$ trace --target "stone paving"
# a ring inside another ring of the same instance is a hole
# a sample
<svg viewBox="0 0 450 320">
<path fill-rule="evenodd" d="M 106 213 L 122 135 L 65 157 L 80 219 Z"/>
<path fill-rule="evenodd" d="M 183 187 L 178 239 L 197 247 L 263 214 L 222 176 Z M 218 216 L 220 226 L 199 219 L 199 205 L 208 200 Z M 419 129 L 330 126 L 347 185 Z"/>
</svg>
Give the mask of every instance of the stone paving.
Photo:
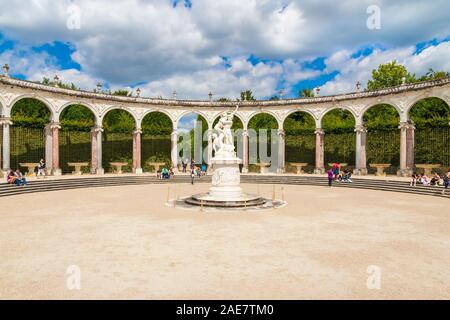
<svg viewBox="0 0 450 320">
<path fill-rule="evenodd" d="M 442 299 L 450 299 L 450 216 L 447 211 L 448 199 L 419 197 L 408 194 L 366 190 L 286 185 L 281 195 L 281 186 L 276 186 L 276 198 L 284 197 L 288 204 L 280 209 L 258 212 L 193 212 L 166 206 L 167 198 L 207 191 L 209 184 L 145 185 L 59 191 L 0 198 L 0 299 L 103 299 L 145 298 L 150 299 Z M 271 197 L 272 185 L 246 185 L 244 191 Z M 70 266 L 80 267 L 80 290 L 68 290 L 73 270 Z M 379 270 L 379 289 L 369 289 L 366 283 L 373 284 L 374 270 Z"/>
</svg>

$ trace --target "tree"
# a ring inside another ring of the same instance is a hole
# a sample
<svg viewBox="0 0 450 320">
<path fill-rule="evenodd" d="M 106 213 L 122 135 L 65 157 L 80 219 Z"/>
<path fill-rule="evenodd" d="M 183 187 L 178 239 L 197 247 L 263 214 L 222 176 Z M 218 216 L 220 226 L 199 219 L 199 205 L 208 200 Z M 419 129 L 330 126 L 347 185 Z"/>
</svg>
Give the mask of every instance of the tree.
<svg viewBox="0 0 450 320">
<path fill-rule="evenodd" d="M 215 101 L 220 102 L 229 102 L 233 101 L 229 98 L 223 97 L 220 98 Z"/>
<path fill-rule="evenodd" d="M 419 78 L 419 81 L 436 80 L 448 77 L 450 77 L 450 72 L 438 71 L 434 71 L 431 67 L 428 72 L 423 76 Z"/>
<path fill-rule="evenodd" d="M 256 100 L 254 96 L 253 95 L 252 90 L 245 90 L 240 93 L 240 100 L 243 101 L 254 101 Z"/>
<path fill-rule="evenodd" d="M 132 93 L 126 89 L 119 89 L 115 91 L 114 90 L 113 95 L 120 96 L 129 96 L 127 97 L 131 96 Z"/>
<path fill-rule="evenodd" d="M 43 79 L 41 82 L 42 84 L 52 86 L 57 86 L 66 89 L 76 90 L 80 90 L 80 89 L 76 87 L 74 83 L 67 84 L 62 82 L 63 81 L 51 81 L 49 78 L 43 77 Z"/>
<path fill-rule="evenodd" d="M 367 86 L 368 90 L 377 90 L 395 86 L 398 86 L 402 84 L 402 80 L 404 77 L 407 83 L 412 83 L 417 81 L 414 74 L 412 76 L 403 65 L 399 65 L 395 60 L 385 64 L 381 64 L 378 68 L 372 71 L 372 79 L 368 81 Z"/>
<path fill-rule="evenodd" d="M 301 98 L 305 98 L 314 97 L 314 94 L 312 89 L 306 88 L 308 89 L 304 89 L 300 91 L 299 92 L 298 96 Z"/>
</svg>

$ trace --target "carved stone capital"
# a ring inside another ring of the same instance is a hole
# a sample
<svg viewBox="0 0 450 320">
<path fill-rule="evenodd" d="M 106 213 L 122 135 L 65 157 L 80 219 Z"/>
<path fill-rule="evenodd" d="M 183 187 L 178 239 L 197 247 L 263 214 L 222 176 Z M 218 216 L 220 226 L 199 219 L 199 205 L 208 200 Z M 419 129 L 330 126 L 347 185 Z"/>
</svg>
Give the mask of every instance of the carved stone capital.
<svg viewBox="0 0 450 320">
<path fill-rule="evenodd" d="M 354 132 L 359 133 L 363 133 L 367 132 L 367 128 L 365 126 L 361 125 L 356 125 L 354 131 Z"/>
<path fill-rule="evenodd" d="M 324 135 L 325 133 L 323 129 L 321 128 L 315 128 L 317 129 L 313 132 L 317 135 Z"/>
<path fill-rule="evenodd" d="M 51 129 L 51 130 L 55 129 L 59 129 L 57 130 L 61 129 L 61 126 L 59 122 L 52 122 L 48 123 L 45 127 L 47 129 Z"/>
<path fill-rule="evenodd" d="M 12 118 L 3 117 L 1 118 L 0 119 L 0 125 L 2 126 L 7 125 L 11 126 L 13 123 L 11 119 Z"/>
<path fill-rule="evenodd" d="M 414 123 L 411 121 L 407 121 L 409 122 L 400 122 L 400 124 L 398 128 L 401 129 L 405 130 L 409 129 L 414 130 L 416 129 Z"/>
<path fill-rule="evenodd" d="M 142 134 L 142 129 L 141 128 L 137 128 L 133 131 L 133 135 L 140 134 Z"/>
<path fill-rule="evenodd" d="M 105 131 L 104 130 L 102 126 L 95 125 L 97 126 L 94 126 L 91 130 L 91 132 L 96 133 L 101 132 Z"/>
</svg>

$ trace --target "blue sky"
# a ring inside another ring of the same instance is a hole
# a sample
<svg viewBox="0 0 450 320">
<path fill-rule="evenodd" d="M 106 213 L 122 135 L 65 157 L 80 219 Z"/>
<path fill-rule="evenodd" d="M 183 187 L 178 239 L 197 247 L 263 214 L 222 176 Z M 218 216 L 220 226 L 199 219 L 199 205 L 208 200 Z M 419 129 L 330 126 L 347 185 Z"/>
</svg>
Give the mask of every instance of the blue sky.
<svg viewBox="0 0 450 320">
<path fill-rule="evenodd" d="M 321 87 L 321 94 L 332 94 L 354 91 L 356 82 L 367 83 L 373 69 L 380 64 L 396 59 L 414 73 L 423 74 L 430 69 L 450 71 L 450 31 L 448 22 L 450 18 L 445 1 L 424 2 L 400 0 L 388 5 L 385 1 L 342 1 L 338 4 L 334 1 L 255 1 L 157 0 L 153 1 L 123 0 L 120 5 L 115 2 L 78 0 L 54 2 L 49 0 L 12 2 L 0 0 L 0 5 L 9 9 L 0 13 L 0 64 L 9 63 L 13 77 L 37 81 L 44 77 L 53 78 L 56 73 L 65 82 L 72 82 L 83 89 L 92 90 L 98 81 L 110 89 L 127 88 L 134 91 L 138 86 L 145 96 L 170 98 L 174 89 L 180 99 L 207 99 L 210 91 L 217 97 L 237 98 L 241 90 L 251 89 L 257 98 L 265 99 L 284 91 L 284 97 L 296 97 L 301 89 Z M 380 29 L 368 29 L 367 22 L 371 15 L 367 13 L 368 5 L 377 4 L 380 10 Z M 77 28 L 68 27 L 74 21 L 79 23 Z"/>
</svg>

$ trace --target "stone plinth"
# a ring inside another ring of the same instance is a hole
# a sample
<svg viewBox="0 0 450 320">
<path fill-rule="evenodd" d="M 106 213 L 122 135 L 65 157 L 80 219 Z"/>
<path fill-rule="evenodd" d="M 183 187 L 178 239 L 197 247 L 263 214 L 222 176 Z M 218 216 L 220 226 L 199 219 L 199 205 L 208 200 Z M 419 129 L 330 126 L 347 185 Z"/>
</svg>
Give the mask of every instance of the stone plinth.
<svg viewBox="0 0 450 320">
<path fill-rule="evenodd" d="M 209 195 L 213 198 L 225 200 L 237 199 L 241 197 L 242 190 L 240 187 L 240 176 L 239 165 L 243 162 L 237 157 L 232 158 L 222 157 L 220 155 L 213 158 L 212 162 L 214 170 L 212 178 L 212 187 L 210 188 Z"/>
<path fill-rule="evenodd" d="M 232 153 L 219 153 L 211 160 L 214 170 L 212 177 L 212 185 L 210 188 L 208 193 L 193 195 L 192 197 L 185 200 L 188 204 L 203 206 L 229 208 L 234 207 L 249 207 L 262 205 L 267 201 L 257 195 L 244 194 L 240 185 L 240 173 L 239 166 L 242 162 L 242 160 L 236 157 L 235 152 Z"/>
</svg>

